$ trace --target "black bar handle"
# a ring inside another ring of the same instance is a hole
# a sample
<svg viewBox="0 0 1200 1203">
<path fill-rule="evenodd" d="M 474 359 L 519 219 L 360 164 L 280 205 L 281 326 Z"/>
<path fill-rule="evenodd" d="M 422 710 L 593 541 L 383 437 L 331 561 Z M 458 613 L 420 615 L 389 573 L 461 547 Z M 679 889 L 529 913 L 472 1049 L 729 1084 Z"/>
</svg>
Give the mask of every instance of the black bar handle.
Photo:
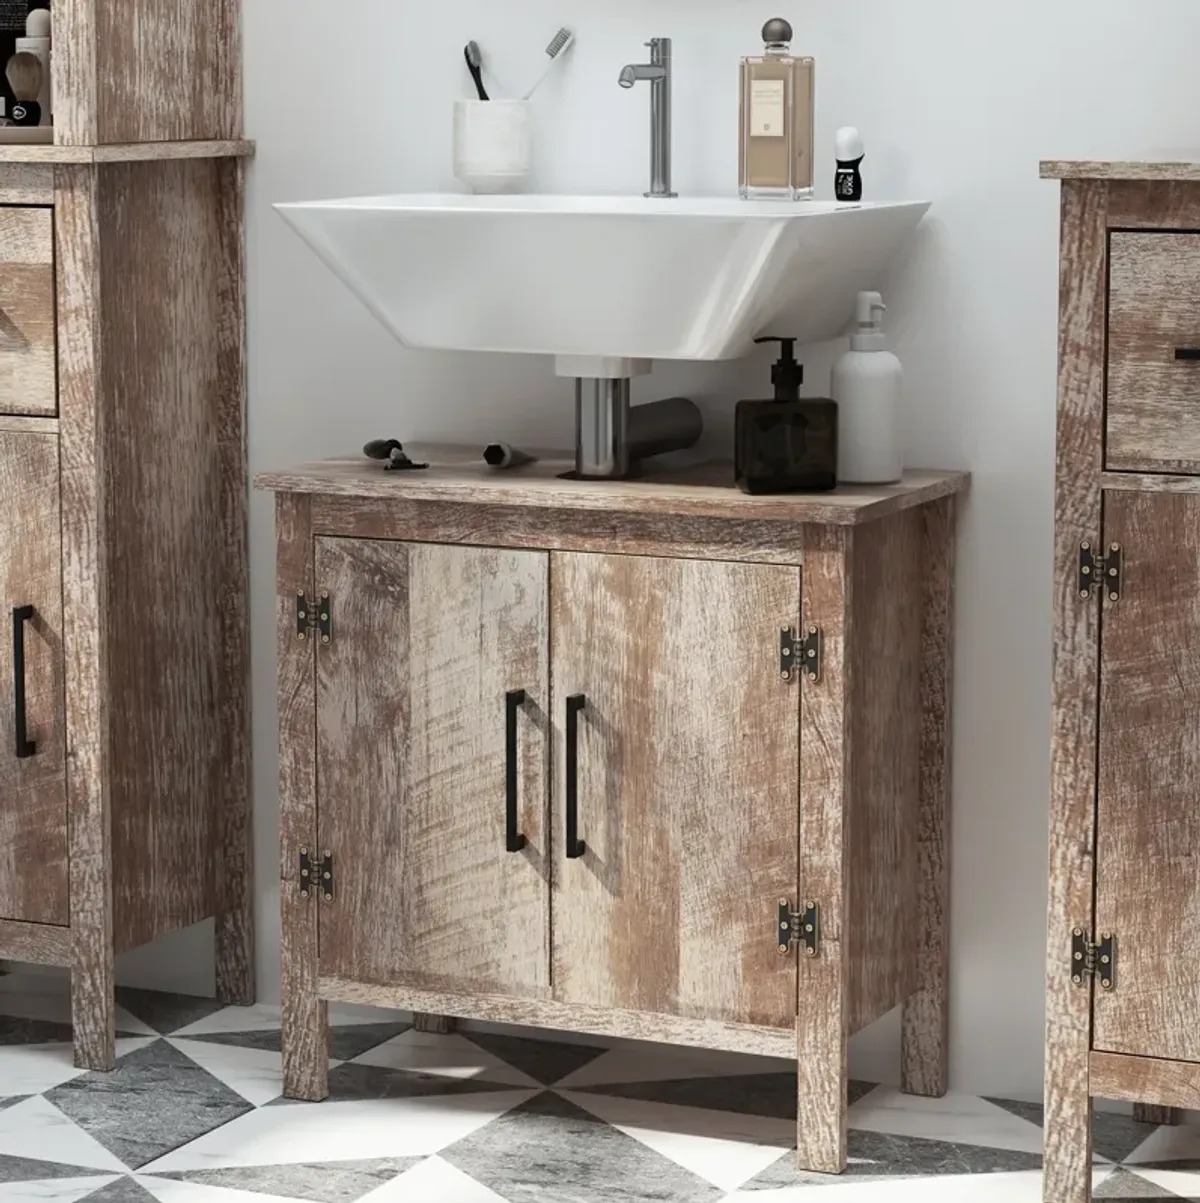
<svg viewBox="0 0 1200 1203">
<path fill-rule="evenodd" d="M 25 668 L 25 628 L 27 623 L 33 620 L 35 613 L 33 605 L 13 607 L 13 660 L 15 733 L 16 755 L 18 759 L 26 759 L 36 755 L 36 743 L 28 738 Z"/>
<path fill-rule="evenodd" d="M 527 700 L 526 690 L 516 690 L 507 692 L 506 699 L 506 848 L 509 853 L 519 852 L 525 848 L 527 842 L 525 836 L 519 832 L 518 804 L 519 800 L 519 782 L 518 777 L 519 765 L 518 722 L 520 710 Z"/>
<path fill-rule="evenodd" d="M 1200 361 L 1200 347 L 1177 347 L 1175 350 L 1175 359 L 1178 361 Z"/>
<path fill-rule="evenodd" d="M 569 860 L 582 858 L 586 851 L 586 843 L 578 838 L 578 716 L 586 707 L 586 697 L 582 694 L 567 697 L 566 722 L 566 856 Z"/>
</svg>

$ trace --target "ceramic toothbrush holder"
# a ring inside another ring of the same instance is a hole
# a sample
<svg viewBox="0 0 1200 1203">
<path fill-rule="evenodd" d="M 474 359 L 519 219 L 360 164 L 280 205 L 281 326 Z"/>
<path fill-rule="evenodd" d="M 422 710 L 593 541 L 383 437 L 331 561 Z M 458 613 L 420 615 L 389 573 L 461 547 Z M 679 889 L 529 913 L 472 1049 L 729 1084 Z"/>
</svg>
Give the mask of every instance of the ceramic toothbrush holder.
<svg viewBox="0 0 1200 1203">
<path fill-rule="evenodd" d="M 491 194 L 521 191 L 532 171 L 532 132 L 530 103 L 523 100 L 459 100 L 455 102 L 453 151 L 455 177 L 477 193 Z"/>
</svg>

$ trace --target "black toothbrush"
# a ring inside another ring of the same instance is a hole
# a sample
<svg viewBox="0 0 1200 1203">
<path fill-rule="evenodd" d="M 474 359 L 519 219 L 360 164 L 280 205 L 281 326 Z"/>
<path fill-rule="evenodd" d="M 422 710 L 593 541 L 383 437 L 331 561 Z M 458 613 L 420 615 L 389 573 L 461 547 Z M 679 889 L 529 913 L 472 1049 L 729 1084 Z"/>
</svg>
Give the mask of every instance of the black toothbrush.
<svg viewBox="0 0 1200 1203">
<path fill-rule="evenodd" d="M 472 40 L 464 47 L 464 57 L 478 94 L 479 101 L 490 101 L 490 97 L 485 87 L 482 76 L 482 55 L 478 44 Z"/>
</svg>

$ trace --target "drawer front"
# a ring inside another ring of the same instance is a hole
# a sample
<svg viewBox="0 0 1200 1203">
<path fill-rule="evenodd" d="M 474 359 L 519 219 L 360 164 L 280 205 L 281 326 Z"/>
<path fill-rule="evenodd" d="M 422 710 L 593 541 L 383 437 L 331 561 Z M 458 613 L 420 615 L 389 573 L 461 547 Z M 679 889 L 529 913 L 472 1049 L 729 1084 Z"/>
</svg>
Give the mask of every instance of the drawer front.
<svg viewBox="0 0 1200 1203">
<path fill-rule="evenodd" d="M 0 207 L 0 414 L 53 415 L 57 412 L 53 217 L 51 208 Z"/>
<path fill-rule="evenodd" d="M 65 747 L 58 438 L 49 434 L 0 432 L 0 607 L 0 892 L 0 919 L 64 926 L 68 921 L 68 854 Z"/>
<path fill-rule="evenodd" d="M 1106 466 L 1111 470 L 1200 473 L 1200 233 L 1118 232 L 1111 235 L 1110 252 Z"/>
</svg>

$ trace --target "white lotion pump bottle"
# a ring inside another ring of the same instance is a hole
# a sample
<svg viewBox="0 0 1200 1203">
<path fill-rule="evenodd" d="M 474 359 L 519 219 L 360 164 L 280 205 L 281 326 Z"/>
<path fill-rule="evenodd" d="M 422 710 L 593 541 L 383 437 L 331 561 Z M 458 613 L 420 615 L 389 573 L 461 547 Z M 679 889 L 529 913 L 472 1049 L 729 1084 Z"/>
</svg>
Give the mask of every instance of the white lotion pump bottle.
<svg viewBox="0 0 1200 1203">
<path fill-rule="evenodd" d="M 897 483 L 902 477 L 900 417 L 903 371 L 899 358 L 888 350 L 881 320 L 886 308 L 879 292 L 859 292 L 856 304 L 856 328 L 850 339 L 851 349 L 839 358 L 832 371 L 832 395 L 838 406 L 838 483 L 857 484 Z"/>
</svg>

